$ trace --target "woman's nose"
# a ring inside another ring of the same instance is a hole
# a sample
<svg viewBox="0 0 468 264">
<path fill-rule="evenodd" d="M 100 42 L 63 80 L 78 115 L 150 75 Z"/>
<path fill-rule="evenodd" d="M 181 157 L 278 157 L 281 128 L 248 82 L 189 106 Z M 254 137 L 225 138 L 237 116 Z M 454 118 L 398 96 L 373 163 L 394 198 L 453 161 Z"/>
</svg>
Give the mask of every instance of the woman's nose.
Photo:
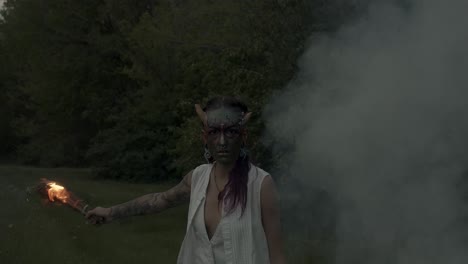
<svg viewBox="0 0 468 264">
<path fill-rule="evenodd" d="M 220 134 L 219 139 L 219 144 L 221 145 L 225 145 L 224 131 L 223 133 L 223 130 Z"/>
</svg>

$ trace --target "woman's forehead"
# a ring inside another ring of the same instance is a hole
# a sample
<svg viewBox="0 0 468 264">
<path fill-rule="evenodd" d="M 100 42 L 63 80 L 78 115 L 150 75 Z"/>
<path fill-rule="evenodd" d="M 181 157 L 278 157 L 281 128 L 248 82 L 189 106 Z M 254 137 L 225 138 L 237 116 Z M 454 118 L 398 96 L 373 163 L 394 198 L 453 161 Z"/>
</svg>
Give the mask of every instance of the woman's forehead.
<svg viewBox="0 0 468 264">
<path fill-rule="evenodd" d="M 222 124 L 226 126 L 234 125 L 235 124 L 239 124 L 242 120 L 242 115 L 243 114 L 238 111 L 232 109 L 226 108 L 223 107 L 218 109 L 207 111 L 207 120 L 208 126 L 218 126 Z"/>
</svg>

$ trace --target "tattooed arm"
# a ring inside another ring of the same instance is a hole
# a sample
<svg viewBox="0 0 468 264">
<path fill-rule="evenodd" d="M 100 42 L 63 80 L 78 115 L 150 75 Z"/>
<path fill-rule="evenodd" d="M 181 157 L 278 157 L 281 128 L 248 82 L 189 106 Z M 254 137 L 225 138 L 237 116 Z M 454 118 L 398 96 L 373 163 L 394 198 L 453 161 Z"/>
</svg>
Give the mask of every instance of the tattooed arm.
<svg viewBox="0 0 468 264">
<path fill-rule="evenodd" d="M 158 213 L 168 208 L 173 207 L 190 200 L 192 170 L 186 175 L 184 177 L 180 183 L 174 187 L 164 192 L 148 194 L 137 198 L 128 202 L 107 208 L 98 207 L 90 211 L 86 214 L 86 218 L 90 221 L 95 224 L 105 223 L 117 219 L 132 216 L 154 213 Z"/>
</svg>

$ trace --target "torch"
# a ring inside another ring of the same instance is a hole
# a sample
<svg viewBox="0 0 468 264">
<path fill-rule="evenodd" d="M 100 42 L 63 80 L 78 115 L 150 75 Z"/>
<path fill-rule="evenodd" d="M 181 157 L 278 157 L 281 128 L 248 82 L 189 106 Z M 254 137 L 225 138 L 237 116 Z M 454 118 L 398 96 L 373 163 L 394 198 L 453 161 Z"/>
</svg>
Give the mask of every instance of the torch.
<svg viewBox="0 0 468 264">
<path fill-rule="evenodd" d="M 39 193 L 43 196 L 47 198 L 52 202 L 58 201 L 69 206 L 83 215 L 86 215 L 89 205 L 83 200 L 79 198 L 71 192 L 67 190 L 64 186 L 58 184 L 54 181 L 51 181 L 43 177 L 40 182 L 36 188 Z M 103 219 L 99 217 L 97 222 L 103 223 Z"/>
</svg>

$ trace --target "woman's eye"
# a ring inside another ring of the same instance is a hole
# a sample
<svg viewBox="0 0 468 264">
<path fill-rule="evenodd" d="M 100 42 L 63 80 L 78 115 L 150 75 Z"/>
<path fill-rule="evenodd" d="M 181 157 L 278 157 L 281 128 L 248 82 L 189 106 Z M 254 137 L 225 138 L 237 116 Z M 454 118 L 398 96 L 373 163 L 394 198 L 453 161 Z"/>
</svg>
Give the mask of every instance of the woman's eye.
<svg viewBox="0 0 468 264">
<path fill-rule="evenodd" d="M 240 133 L 239 132 L 237 129 L 232 129 L 228 130 L 228 133 L 232 135 L 236 135 Z"/>
</svg>

